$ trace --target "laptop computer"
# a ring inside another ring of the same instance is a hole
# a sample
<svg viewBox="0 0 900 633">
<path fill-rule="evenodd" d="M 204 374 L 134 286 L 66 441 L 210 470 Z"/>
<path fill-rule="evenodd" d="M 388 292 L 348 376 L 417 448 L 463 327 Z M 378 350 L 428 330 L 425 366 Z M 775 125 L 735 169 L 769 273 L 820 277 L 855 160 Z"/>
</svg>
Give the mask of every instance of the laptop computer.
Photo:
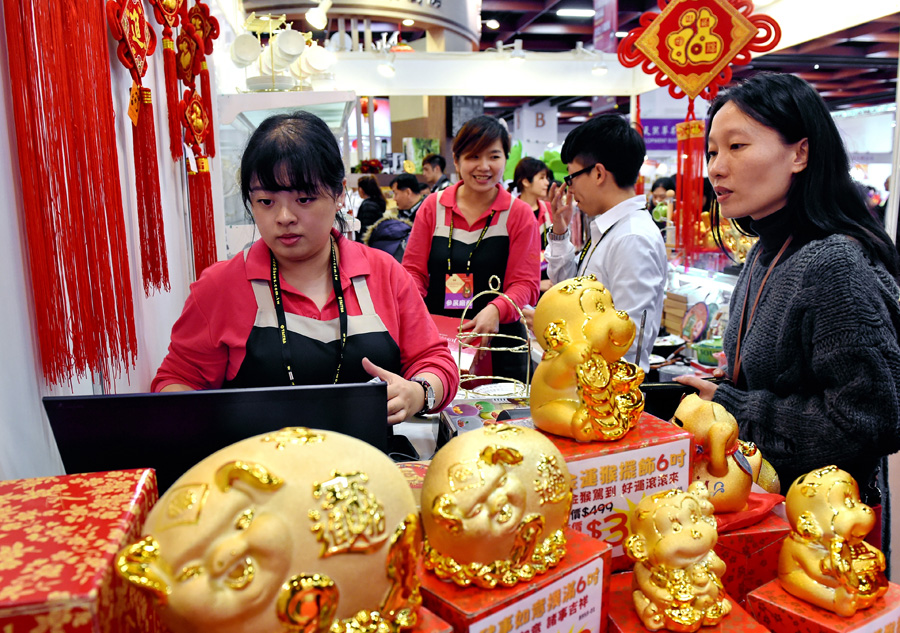
<svg viewBox="0 0 900 633">
<path fill-rule="evenodd" d="M 151 467 L 155 469 L 160 493 L 197 462 L 216 451 L 240 440 L 286 427 L 299 426 L 335 431 L 358 438 L 387 453 L 390 449 L 392 432 L 387 422 L 386 383 L 342 384 L 142 394 L 44 397 L 43 402 L 65 469 L 68 474 Z"/>
</svg>

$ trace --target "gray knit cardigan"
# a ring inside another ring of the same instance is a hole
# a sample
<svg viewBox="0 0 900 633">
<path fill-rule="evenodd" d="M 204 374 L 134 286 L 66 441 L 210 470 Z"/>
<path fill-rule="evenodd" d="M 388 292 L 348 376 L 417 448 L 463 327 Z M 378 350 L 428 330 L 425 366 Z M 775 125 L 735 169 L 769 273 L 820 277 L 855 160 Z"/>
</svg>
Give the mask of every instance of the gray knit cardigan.
<svg viewBox="0 0 900 633">
<path fill-rule="evenodd" d="M 837 235 L 811 242 L 774 268 L 764 288 L 754 319 L 742 342 L 741 374 L 746 378 L 746 391 L 723 382 L 713 397 L 739 421 L 741 439 L 754 441 L 779 473 L 783 494 L 799 474 L 833 463 L 851 473 L 857 480 L 864 496 L 875 503 L 873 475 L 883 456 L 900 449 L 900 289 L 883 266 L 871 263 L 858 243 L 845 236 Z M 766 268 L 758 262 L 750 275 L 750 264 L 746 265 L 737 282 L 730 304 L 730 321 L 723 340 L 731 376 L 733 372 L 738 328 L 748 280 L 750 276 L 749 311 Z M 752 263 L 758 243 L 746 259 Z"/>
</svg>

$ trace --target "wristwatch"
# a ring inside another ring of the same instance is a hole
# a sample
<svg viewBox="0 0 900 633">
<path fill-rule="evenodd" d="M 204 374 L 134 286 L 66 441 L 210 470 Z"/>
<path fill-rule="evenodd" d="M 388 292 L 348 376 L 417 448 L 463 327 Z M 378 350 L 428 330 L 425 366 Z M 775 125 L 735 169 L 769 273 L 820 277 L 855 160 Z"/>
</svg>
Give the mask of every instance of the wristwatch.
<svg viewBox="0 0 900 633">
<path fill-rule="evenodd" d="M 436 402 L 435 393 L 433 388 L 429 382 L 423 378 L 415 377 L 410 380 L 420 384 L 423 388 L 425 396 L 424 404 L 422 409 L 415 414 L 420 415 L 430 412 L 435 406 Z"/>
<path fill-rule="evenodd" d="M 547 233 L 549 241 L 564 241 L 568 239 L 570 232 L 568 228 L 563 234 L 558 234 L 552 231 L 552 229 Z"/>
</svg>

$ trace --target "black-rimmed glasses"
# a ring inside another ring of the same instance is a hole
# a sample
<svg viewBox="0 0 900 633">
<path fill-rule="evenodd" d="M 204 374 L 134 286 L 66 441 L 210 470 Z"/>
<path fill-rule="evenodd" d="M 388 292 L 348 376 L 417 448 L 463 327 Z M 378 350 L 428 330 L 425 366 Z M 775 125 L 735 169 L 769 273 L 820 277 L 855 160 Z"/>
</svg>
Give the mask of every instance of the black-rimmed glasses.
<svg viewBox="0 0 900 633">
<path fill-rule="evenodd" d="M 590 172 L 597 165 L 595 164 L 577 171 L 564 177 L 564 182 L 567 187 L 571 187 L 572 181 L 578 176 Z"/>
</svg>

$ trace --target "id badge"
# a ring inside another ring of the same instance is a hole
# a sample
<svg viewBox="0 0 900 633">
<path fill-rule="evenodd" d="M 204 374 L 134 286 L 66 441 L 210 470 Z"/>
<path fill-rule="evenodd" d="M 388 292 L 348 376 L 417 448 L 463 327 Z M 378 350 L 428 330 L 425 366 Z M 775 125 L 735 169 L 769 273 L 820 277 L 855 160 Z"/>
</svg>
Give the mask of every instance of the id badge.
<svg viewBox="0 0 900 633">
<path fill-rule="evenodd" d="M 462 309 L 466 308 L 474 293 L 473 274 L 446 274 L 444 309 Z"/>
</svg>

